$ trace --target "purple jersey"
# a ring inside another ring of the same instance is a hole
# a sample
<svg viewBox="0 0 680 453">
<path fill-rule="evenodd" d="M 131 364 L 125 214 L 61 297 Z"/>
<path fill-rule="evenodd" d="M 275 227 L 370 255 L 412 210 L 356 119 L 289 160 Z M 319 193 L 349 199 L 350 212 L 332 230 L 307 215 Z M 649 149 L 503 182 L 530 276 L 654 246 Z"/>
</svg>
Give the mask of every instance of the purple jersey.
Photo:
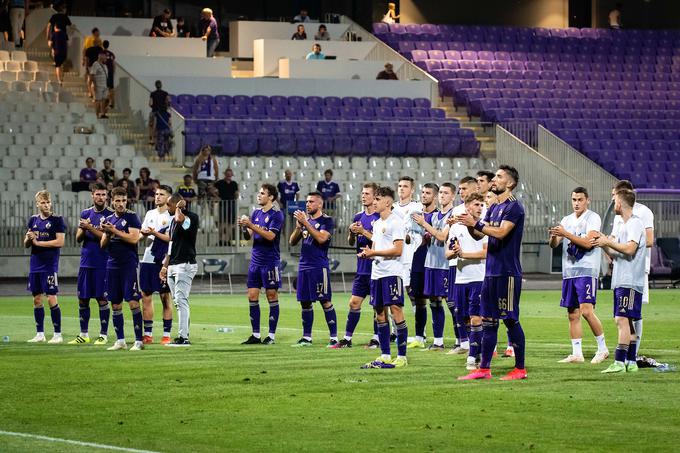
<svg viewBox="0 0 680 453">
<path fill-rule="evenodd" d="M 262 266 L 278 266 L 280 259 L 280 236 L 284 221 L 284 216 L 282 212 L 278 210 L 272 209 L 266 212 L 261 209 L 256 209 L 251 216 L 251 221 L 255 224 L 267 230 L 275 233 L 275 238 L 271 241 L 264 238 L 253 231 L 253 246 L 251 258 L 251 265 Z"/>
<path fill-rule="evenodd" d="M 290 202 L 294 202 L 296 195 L 300 190 L 298 183 L 292 180 L 290 183 L 284 180 L 279 183 L 277 188 L 280 194 L 280 198 L 282 206 L 287 206 Z"/>
<path fill-rule="evenodd" d="M 309 233 L 304 226 L 302 229 L 302 237 L 303 237 L 300 256 L 299 267 L 299 271 L 308 270 L 318 270 L 329 267 L 328 252 L 331 241 L 331 237 L 324 244 L 319 244 Z M 335 227 L 333 219 L 324 214 L 314 219 L 308 218 L 314 229 L 328 231 L 332 238 Z"/>
<path fill-rule="evenodd" d="M 361 222 L 362 227 L 369 232 L 373 232 L 373 223 L 380 218 L 379 214 L 375 213 L 369 215 L 362 211 L 354 216 L 353 222 Z M 357 268 L 356 275 L 371 275 L 372 265 L 372 260 L 370 259 L 357 257 Z M 366 246 L 371 247 L 373 242 L 361 234 L 356 237 L 356 248 L 358 253 Z"/>
<path fill-rule="evenodd" d="M 428 245 L 424 240 L 416 250 L 414 254 L 411 268 L 411 272 L 424 272 L 425 267 L 424 266 L 427 253 Z M 431 223 L 432 217 L 439 210 L 435 209 L 435 210 L 429 213 L 425 212 L 423 214 L 426 223 Z"/>
<path fill-rule="evenodd" d="M 504 220 L 512 222 L 515 226 L 503 240 L 488 236 L 488 243 L 485 277 L 512 276 L 522 276 L 520 258 L 525 214 L 522 206 L 514 196 L 510 196 L 506 201 L 492 205 L 487 212 L 484 223 L 494 227 L 499 227 Z"/>
<path fill-rule="evenodd" d="M 83 168 L 80 172 L 80 178 L 81 178 L 86 182 L 93 182 L 97 180 L 97 176 L 98 172 L 96 169 L 92 168 Z"/>
<path fill-rule="evenodd" d="M 88 231 L 85 231 L 81 253 L 80 268 L 97 268 L 102 269 L 106 268 L 106 264 L 108 259 L 108 251 L 100 247 L 100 238 Z M 93 206 L 82 211 L 80 215 L 80 219 L 89 220 L 91 225 L 98 229 L 101 229 L 101 225 L 107 217 L 111 216 L 114 212 L 109 207 L 104 207 L 101 211 L 97 211 Z"/>
<path fill-rule="evenodd" d="M 324 179 L 318 182 L 316 187 L 317 191 L 321 193 L 324 201 L 328 200 L 329 198 L 334 196 L 340 193 L 340 188 L 338 184 L 334 181 L 326 182 Z"/>
<path fill-rule="evenodd" d="M 66 233 L 66 225 L 63 217 L 51 215 L 44 220 L 39 214 L 31 217 L 27 223 L 27 228 L 35 234 L 38 242 L 45 241 L 51 241 L 57 238 L 57 233 Z M 60 248 L 46 247 L 36 246 L 31 246 L 30 269 L 30 273 L 41 272 L 47 272 L 52 273 L 58 271 L 60 252 Z"/>
<path fill-rule="evenodd" d="M 107 269 L 117 269 L 131 267 L 137 268 L 138 262 L 137 246 L 123 241 L 119 236 L 113 236 L 110 240 L 108 248 L 109 257 L 107 264 Z M 105 220 L 114 225 L 116 229 L 124 232 L 129 233 L 130 228 L 137 229 L 141 229 L 141 221 L 135 212 L 131 211 L 126 211 L 120 218 L 117 214 L 113 214 L 107 217 Z"/>
</svg>

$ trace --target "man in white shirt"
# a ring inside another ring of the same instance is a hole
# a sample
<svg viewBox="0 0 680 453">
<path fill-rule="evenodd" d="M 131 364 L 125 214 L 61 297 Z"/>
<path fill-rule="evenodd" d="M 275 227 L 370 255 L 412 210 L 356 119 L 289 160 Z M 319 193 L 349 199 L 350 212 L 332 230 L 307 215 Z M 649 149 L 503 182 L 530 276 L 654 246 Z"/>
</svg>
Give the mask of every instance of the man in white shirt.
<svg viewBox="0 0 680 453">
<path fill-rule="evenodd" d="M 404 234 L 405 239 L 401 261 L 403 265 L 403 269 L 402 280 L 407 291 L 410 285 L 410 277 L 413 258 L 415 252 L 422 242 L 422 236 L 425 230 L 415 222 L 411 217 L 412 214 L 417 213 L 423 214 L 423 204 L 412 200 L 415 183 L 414 179 L 408 176 L 403 176 L 398 180 L 397 193 L 399 200 L 393 204 L 393 212 L 401 217 L 405 230 Z"/>
<path fill-rule="evenodd" d="M 159 276 L 164 258 L 167 253 L 170 239 L 168 231 L 172 218 L 168 211 L 167 201 L 172 192 L 171 187 L 164 185 L 155 190 L 155 209 L 147 211 L 140 231 L 145 239 L 147 245 L 140 263 L 139 284 L 142 295 L 142 304 L 144 332 L 143 339 L 144 344 L 153 343 L 153 326 L 154 310 L 152 296 L 154 292 L 159 293 L 163 308 L 163 336 L 160 344 L 167 344 L 171 342 L 171 334 L 173 313 L 169 288 L 166 282 L 161 281 Z"/>
<path fill-rule="evenodd" d="M 636 361 L 637 337 L 633 321 L 641 318 L 642 301 L 645 279 L 645 258 L 646 236 L 644 225 L 640 219 L 633 214 L 633 207 L 635 203 L 635 193 L 631 190 L 623 189 L 616 192 L 614 198 L 614 206 L 616 214 L 621 215 L 622 223 L 618 229 L 616 238 L 602 235 L 592 240 L 593 244 L 601 247 L 613 261 L 612 286 L 614 293 L 614 315 L 618 330 L 618 343 L 615 354 L 615 360 L 603 373 L 637 372 L 638 368 Z"/>
<path fill-rule="evenodd" d="M 402 218 L 392 212 L 392 205 L 394 201 L 394 191 L 388 187 L 379 187 L 374 204 L 377 212 L 381 217 L 373 224 L 372 247 L 367 246 L 358 254 L 359 258 L 371 258 L 373 262 L 371 273 L 371 304 L 374 308 L 376 316 L 381 354 L 377 359 L 362 366 L 362 368 L 390 368 L 405 367 L 407 363 L 406 355 L 408 332 L 403 312 L 404 298 L 403 284 L 402 280 L 403 268 L 400 261 L 403 252 L 404 236 L 404 228 Z M 390 342 L 390 329 L 387 317 L 387 307 L 394 321 L 397 334 L 397 343 L 398 353 L 395 359 L 391 359 Z"/>
<path fill-rule="evenodd" d="M 601 219 L 598 214 L 588 209 L 590 201 L 587 189 L 583 187 L 577 187 L 572 192 L 571 197 L 573 213 L 564 217 L 558 225 L 549 229 L 550 236 L 549 244 L 552 249 L 563 243 L 562 264 L 563 282 L 560 306 L 567 308 L 572 346 L 572 353 L 558 362 L 561 363 L 583 363 L 581 315 L 586 319 L 597 341 L 598 350 L 590 363 L 597 364 L 608 358 L 609 354 L 605 341 L 602 325 L 594 310 L 596 301 L 601 258 L 601 250 L 592 245 L 591 239 L 598 236 L 601 229 Z"/>
<path fill-rule="evenodd" d="M 642 222 L 645 229 L 646 248 L 645 259 L 645 278 L 642 299 L 643 304 L 649 304 L 649 275 L 651 267 L 651 249 L 654 243 L 654 214 L 648 207 L 641 203 L 635 202 L 633 206 L 633 215 L 639 218 Z M 612 198 L 618 190 L 634 190 L 632 183 L 626 180 L 622 180 L 617 183 L 612 191 Z M 639 352 L 643 328 L 643 324 L 642 319 L 634 321 L 635 330 L 638 337 L 637 346 Z M 612 236 L 617 238 L 617 231 L 623 223 L 622 216 L 616 215 L 613 222 Z"/>
<path fill-rule="evenodd" d="M 470 329 L 467 349 L 468 354 L 466 368 L 471 371 L 477 369 L 481 357 L 480 350 L 482 335 L 482 320 L 480 312 L 480 303 L 481 289 L 485 274 L 485 263 L 488 241 L 487 236 L 478 241 L 470 235 L 467 226 L 453 223 L 450 228 L 449 237 L 449 248 L 446 253 L 446 257 L 456 262 L 456 278 L 451 297 L 455 300 L 457 312 L 469 320 Z M 483 195 L 475 192 L 466 195 L 463 212 L 468 213 L 477 220 L 483 217 L 485 209 L 485 200 Z M 462 212 L 456 206 L 455 211 Z M 461 349 L 466 345 L 461 344 Z"/>
</svg>

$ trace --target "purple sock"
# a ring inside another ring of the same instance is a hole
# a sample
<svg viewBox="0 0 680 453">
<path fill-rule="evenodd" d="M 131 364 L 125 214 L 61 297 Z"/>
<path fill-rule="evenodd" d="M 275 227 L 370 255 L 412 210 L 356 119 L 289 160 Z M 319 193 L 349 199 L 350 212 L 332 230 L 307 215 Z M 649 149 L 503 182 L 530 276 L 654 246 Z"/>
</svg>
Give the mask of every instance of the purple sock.
<svg viewBox="0 0 680 453">
<path fill-rule="evenodd" d="M 512 347 L 513 343 L 511 336 L 510 330 L 508 329 L 506 333 L 507 333 L 507 345 Z"/>
<path fill-rule="evenodd" d="M 37 333 L 44 333 L 44 325 L 45 311 L 44 306 L 40 306 L 42 307 L 34 307 L 34 316 L 36 328 Z"/>
<path fill-rule="evenodd" d="M 482 328 L 481 324 L 476 326 L 471 326 L 470 336 L 469 337 L 470 343 L 469 356 L 477 358 L 480 352 L 481 347 L 482 333 Z"/>
<path fill-rule="evenodd" d="M 406 356 L 408 335 L 408 331 L 406 321 L 401 322 L 396 324 L 397 344 L 398 352 L 398 356 Z"/>
<path fill-rule="evenodd" d="M 390 327 L 388 321 L 383 323 L 377 323 L 379 340 L 382 355 L 391 355 L 390 346 Z"/>
<path fill-rule="evenodd" d="M 481 358 L 480 368 L 484 369 L 488 369 L 490 368 L 494 350 L 497 344 L 498 324 L 497 319 L 492 321 L 483 321 L 482 325 Z"/>
<path fill-rule="evenodd" d="M 328 308 L 324 308 L 324 313 L 327 324 L 329 329 L 330 337 L 334 338 L 337 337 L 337 317 L 336 312 L 332 303 Z"/>
<path fill-rule="evenodd" d="M 415 335 L 421 337 L 425 338 L 425 329 L 427 322 L 427 305 L 415 305 Z"/>
<path fill-rule="evenodd" d="M 111 308 L 108 302 L 104 305 L 101 305 L 99 309 L 100 323 L 100 335 L 107 336 L 110 316 L 111 312 Z"/>
<path fill-rule="evenodd" d="M 360 319 L 361 314 L 361 310 L 350 309 L 348 315 L 345 334 L 346 337 L 351 338 L 356 327 Z"/>
<path fill-rule="evenodd" d="M 79 305 L 79 315 L 80 333 L 88 333 L 89 323 L 91 312 L 89 304 L 89 300 L 86 305 Z"/>
<path fill-rule="evenodd" d="M 54 329 L 54 333 L 61 333 L 61 312 L 60 308 L 58 304 L 54 306 L 50 307 L 50 314 Z"/>
<path fill-rule="evenodd" d="M 379 334 L 378 329 L 378 324 L 374 317 L 373 324 L 373 331 L 375 336 L 377 336 Z"/>
<path fill-rule="evenodd" d="M 457 323 L 455 304 L 453 301 L 448 301 L 447 299 L 447 306 L 451 315 L 452 324 L 453 324 L 454 333 L 456 340 L 456 344 L 460 344 L 459 327 Z"/>
<path fill-rule="evenodd" d="M 312 338 L 312 329 L 314 318 L 314 314 L 313 307 L 308 308 L 302 308 L 302 319 L 303 333 L 303 337 Z"/>
<path fill-rule="evenodd" d="M 113 310 L 112 319 L 117 338 L 119 340 L 124 340 L 125 336 L 124 333 L 124 320 L 122 308 L 117 310 L 115 309 Z"/>
<path fill-rule="evenodd" d="M 143 330 L 145 335 L 149 334 L 147 335 L 151 336 L 152 334 L 153 324 L 153 320 L 143 320 Z"/>
<path fill-rule="evenodd" d="M 510 325 L 506 324 L 511 341 L 515 354 L 515 367 L 518 369 L 525 369 L 525 335 L 519 321 L 513 321 Z"/>
<path fill-rule="evenodd" d="M 275 334 L 277 328 L 279 317 L 280 309 L 278 300 L 274 301 L 269 301 L 269 334 Z"/>
<path fill-rule="evenodd" d="M 631 341 L 629 345 L 629 348 L 627 354 L 627 360 L 630 362 L 635 362 L 636 360 L 637 346 L 637 341 Z"/>
<path fill-rule="evenodd" d="M 432 317 L 433 333 L 434 338 L 442 338 L 444 332 L 445 314 L 443 306 L 439 303 L 436 305 L 430 305 L 432 313 Z"/>
<path fill-rule="evenodd" d="M 142 341 L 143 337 L 143 316 L 140 307 L 135 309 L 131 310 L 132 314 L 133 325 L 135 336 L 136 341 Z"/>
<path fill-rule="evenodd" d="M 163 319 L 163 330 L 164 334 L 170 334 L 172 330 L 172 318 L 170 319 Z"/>
<path fill-rule="evenodd" d="M 461 343 L 469 340 L 467 327 L 465 324 L 465 318 L 460 310 L 456 309 L 454 314 L 455 318 L 455 324 L 457 328 L 458 336 L 459 340 Z"/>
<path fill-rule="evenodd" d="M 625 361 L 627 357 L 629 346 L 628 344 L 618 344 L 615 351 L 615 361 L 621 362 L 625 362 Z"/>
<path fill-rule="evenodd" d="M 256 334 L 260 334 L 260 311 L 259 302 L 256 300 L 249 300 L 249 306 L 250 320 L 252 329 L 252 333 Z"/>
</svg>

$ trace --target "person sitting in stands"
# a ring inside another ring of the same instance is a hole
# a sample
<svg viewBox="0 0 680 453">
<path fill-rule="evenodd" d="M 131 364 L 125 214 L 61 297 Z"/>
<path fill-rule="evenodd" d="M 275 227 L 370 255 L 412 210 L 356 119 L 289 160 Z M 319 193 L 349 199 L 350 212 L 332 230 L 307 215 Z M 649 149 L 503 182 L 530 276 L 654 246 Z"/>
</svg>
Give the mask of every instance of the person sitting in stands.
<svg viewBox="0 0 680 453">
<path fill-rule="evenodd" d="M 323 60 L 325 59 L 325 55 L 321 52 L 321 48 L 320 44 L 316 43 L 315 43 L 312 48 L 312 52 L 311 52 L 306 56 L 306 60 Z"/>
<path fill-rule="evenodd" d="M 304 25 L 298 25 L 297 27 L 297 31 L 292 35 L 291 40 L 306 40 L 307 38 Z"/>
<path fill-rule="evenodd" d="M 327 41 L 331 40 L 330 34 L 328 33 L 326 25 L 322 24 L 320 26 L 319 24 L 318 32 L 315 34 L 314 39 L 317 40 L 322 40 Z"/>
<path fill-rule="evenodd" d="M 396 74 L 393 69 L 393 65 L 390 63 L 386 63 L 384 66 L 384 70 L 379 72 L 376 78 L 378 80 L 398 80 L 398 78 Z"/>
</svg>

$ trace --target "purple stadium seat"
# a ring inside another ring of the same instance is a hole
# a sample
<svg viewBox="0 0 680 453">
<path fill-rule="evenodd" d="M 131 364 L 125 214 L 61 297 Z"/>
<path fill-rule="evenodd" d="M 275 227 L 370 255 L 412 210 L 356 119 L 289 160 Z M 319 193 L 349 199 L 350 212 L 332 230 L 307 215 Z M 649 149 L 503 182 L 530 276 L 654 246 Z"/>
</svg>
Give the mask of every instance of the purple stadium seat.
<svg viewBox="0 0 680 453">
<path fill-rule="evenodd" d="M 269 100 L 270 104 L 273 106 L 275 105 L 280 107 L 283 108 L 288 105 L 288 98 L 284 96 L 272 96 Z"/>
<path fill-rule="evenodd" d="M 472 50 L 465 50 L 461 52 L 461 55 L 464 60 L 478 60 L 478 55 L 476 51 Z"/>
<path fill-rule="evenodd" d="M 342 99 L 334 96 L 324 97 L 324 105 L 328 107 L 332 107 L 339 108 L 342 106 Z"/>
<path fill-rule="evenodd" d="M 384 107 L 382 106 L 375 109 L 375 116 L 378 118 L 391 118 L 393 115 L 393 109 L 389 107 Z"/>
<path fill-rule="evenodd" d="M 357 111 L 359 119 L 360 118 L 368 120 L 375 118 L 375 110 L 373 107 L 369 107 L 361 106 Z"/>
<path fill-rule="evenodd" d="M 197 95 L 195 98 L 195 102 L 201 104 L 213 104 L 214 100 L 213 96 L 209 95 Z"/>
<path fill-rule="evenodd" d="M 177 102 L 178 104 L 187 105 L 191 105 L 195 103 L 195 96 L 188 94 L 181 94 L 177 96 Z"/>
<path fill-rule="evenodd" d="M 423 50 L 413 50 L 411 53 L 411 57 L 414 62 L 422 61 L 428 59 L 428 55 L 427 51 Z"/>
<path fill-rule="evenodd" d="M 392 108 L 396 106 L 396 103 L 394 98 L 384 97 L 382 97 L 378 99 L 378 105 L 381 107 L 386 107 L 391 109 Z"/>
<path fill-rule="evenodd" d="M 363 107 L 369 107 L 373 108 L 378 107 L 378 101 L 376 98 L 372 97 L 362 97 L 360 100 L 362 108 Z"/>
<path fill-rule="evenodd" d="M 244 106 L 249 105 L 253 102 L 251 102 L 251 97 L 250 96 L 242 95 L 237 95 L 232 97 L 232 101 L 234 105 L 240 105 Z"/>
</svg>

